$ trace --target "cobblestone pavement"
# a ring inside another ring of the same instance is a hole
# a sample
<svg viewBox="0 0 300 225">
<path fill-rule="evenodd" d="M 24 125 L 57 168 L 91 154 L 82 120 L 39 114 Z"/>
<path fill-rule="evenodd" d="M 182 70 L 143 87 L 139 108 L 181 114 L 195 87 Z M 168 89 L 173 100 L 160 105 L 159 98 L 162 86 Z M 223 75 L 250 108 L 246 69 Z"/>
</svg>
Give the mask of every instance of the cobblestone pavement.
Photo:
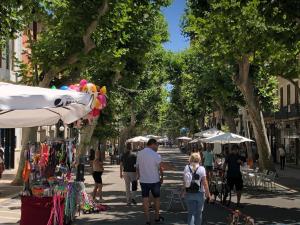
<svg viewBox="0 0 300 225">
<path fill-rule="evenodd" d="M 292 185 L 287 187 L 285 182 L 283 186 L 276 186 L 276 191 L 270 192 L 250 189 L 246 189 L 242 199 L 244 206 L 240 212 L 255 218 L 256 224 L 269 225 L 293 225 L 300 224 L 300 194 L 298 190 L 291 189 Z M 105 167 L 105 172 L 103 176 L 103 180 L 105 185 L 103 190 L 104 192 L 105 204 L 109 205 L 111 210 L 97 214 L 82 214 L 75 220 L 74 224 L 77 225 L 89 224 L 94 225 L 98 224 L 107 225 L 141 225 L 145 224 L 141 204 L 141 196 L 138 196 L 138 206 L 127 207 L 124 193 L 125 187 L 124 183 L 119 177 L 119 167 L 116 165 L 107 165 Z M 187 161 L 187 156 L 182 154 L 176 149 L 161 149 L 160 152 L 164 161 L 168 162 L 174 166 L 174 170 L 165 172 L 165 182 L 162 188 L 162 214 L 166 219 L 164 224 L 182 225 L 186 223 L 186 212 L 182 209 L 180 204 L 175 204 L 171 210 L 167 210 L 168 206 L 168 202 L 169 188 L 179 187 L 182 182 L 182 171 Z M 18 198 L 14 199 L 0 200 L 0 224 L 10 225 L 17 224 L 20 217 L 20 202 Z M 226 219 L 230 211 L 218 204 L 210 204 L 205 207 L 204 216 L 208 224 L 213 225 L 220 225 L 227 224 Z M 92 192 L 93 184 L 92 177 L 88 175 L 86 178 L 86 185 L 88 192 Z M 293 172 L 293 179 L 300 182 L 300 178 L 297 180 L 297 174 Z M 286 177 L 292 176 L 286 172 Z M 235 195 L 232 201 L 236 201 Z M 235 208 L 233 203 L 231 209 Z"/>
</svg>

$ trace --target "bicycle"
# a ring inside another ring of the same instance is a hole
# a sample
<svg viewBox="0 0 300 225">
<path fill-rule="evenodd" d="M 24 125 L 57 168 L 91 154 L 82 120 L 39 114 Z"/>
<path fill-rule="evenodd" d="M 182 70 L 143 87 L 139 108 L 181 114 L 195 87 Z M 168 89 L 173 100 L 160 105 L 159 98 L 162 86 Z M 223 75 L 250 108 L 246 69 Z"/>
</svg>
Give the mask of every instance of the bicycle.
<svg viewBox="0 0 300 225">
<path fill-rule="evenodd" d="M 213 175 L 210 182 L 209 187 L 210 191 L 214 196 L 214 200 L 215 202 L 218 198 L 219 199 L 221 203 L 227 206 L 229 206 L 231 203 L 231 190 L 227 182 L 227 180 L 224 171 L 220 169 L 218 169 L 213 171 Z"/>
</svg>

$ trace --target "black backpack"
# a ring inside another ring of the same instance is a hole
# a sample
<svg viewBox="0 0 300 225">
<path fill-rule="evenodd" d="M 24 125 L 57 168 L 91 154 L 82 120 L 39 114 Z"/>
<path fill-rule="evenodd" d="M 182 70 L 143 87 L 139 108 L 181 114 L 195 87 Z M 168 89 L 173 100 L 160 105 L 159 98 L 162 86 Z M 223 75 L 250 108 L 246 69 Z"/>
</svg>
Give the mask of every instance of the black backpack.
<svg viewBox="0 0 300 225">
<path fill-rule="evenodd" d="M 186 192 L 191 193 L 198 193 L 200 191 L 201 183 L 203 181 L 200 181 L 200 186 L 195 182 L 199 180 L 200 180 L 200 175 L 198 174 L 197 173 L 198 170 L 200 166 L 194 171 L 196 172 L 193 172 L 191 168 L 190 167 L 190 166 L 187 167 L 189 168 L 191 175 L 192 173 L 192 179 L 190 187 L 186 188 Z"/>
</svg>

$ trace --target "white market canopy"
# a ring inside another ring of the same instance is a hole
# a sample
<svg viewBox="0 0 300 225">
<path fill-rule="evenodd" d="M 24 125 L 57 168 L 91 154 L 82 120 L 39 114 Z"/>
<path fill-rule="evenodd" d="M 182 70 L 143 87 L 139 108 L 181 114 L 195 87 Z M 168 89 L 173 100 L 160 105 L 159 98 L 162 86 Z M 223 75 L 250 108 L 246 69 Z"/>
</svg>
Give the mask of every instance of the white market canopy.
<svg viewBox="0 0 300 225">
<path fill-rule="evenodd" d="M 192 143 L 190 144 L 201 142 L 203 138 L 197 138 L 193 140 L 188 143 Z"/>
<path fill-rule="evenodd" d="M 215 128 L 210 128 L 210 129 L 199 132 L 193 135 L 196 137 L 207 138 L 222 134 L 224 134 L 224 132 L 219 130 Z"/>
<path fill-rule="evenodd" d="M 153 135 L 147 135 L 146 137 L 150 139 L 150 138 L 153 139 L 161 139 L 162 137 L 161 136 Z"/>
<path fill-rule="evenodd" d="M 67 124 L 74 122 L 88 114 L 91 110 L 92 95 L 73 91 L 63 90 L 56 90 L 44 88 L 12 84 L 0 82 L 0 128 L 13 128 L 32 127 L 57 124 L 56 123 L 60 120 Z"/>
<path fill-rule="evenodd" d="M 231 133 L 226 133 L 216 136 L 204 139 L 201 141 L 208 143 L 214 143 L 225 144 L 234 143 L 238 144 L 244 142 L 253 142 L 253 140 L 249 139 L 239 135 Z"/>
<path fill-rule="evenodd" d="M 158 139 L 158 142 L 168 142 L 170 140 L 166 137 Z"/>
<path fill-rule="evenodd" d="M 185 137 L 178 137 L 177 140 L 186 141 L 191 141 L 192 139 L 193 138 Z"/>
<path fill-rule="evenodd" d="M 127 140 L 126 143 L 144 143 L 148 142 L 149 138 L 142 136 L 138 136 Z"/>
</svg>

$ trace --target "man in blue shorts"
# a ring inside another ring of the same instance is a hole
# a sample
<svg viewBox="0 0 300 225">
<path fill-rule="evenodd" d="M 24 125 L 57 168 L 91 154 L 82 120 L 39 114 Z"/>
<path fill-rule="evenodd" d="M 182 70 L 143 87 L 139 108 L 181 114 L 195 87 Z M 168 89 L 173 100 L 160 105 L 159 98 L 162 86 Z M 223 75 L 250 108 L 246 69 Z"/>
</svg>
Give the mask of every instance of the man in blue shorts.
<svg viewBox="0 0 300 225">
<path fill-rule="evenodd" d="M 243 182 L 242 175 L 240 169 L 240 167 L 243 163 L 238 153 L 238 146 L 233 146 L 232 149 L 231 153 L 226 157 L 224 165 L 224 171 L 226 168 L 226 166 L 228 166 L 227 175 L 227 181 L 229 186 L 231 190 L 235 187 L 237 195 L 237 207 L 238 207 L 242 206 L 240 204 L 243 186 Z"/>
<path fill-rule="evenodd" d="M 147 144 L 147 147 L 138 153 L 137 158 L 137 169 L 138 177 L 140 181 L 142 191 L 143 203 L 144 210 L 146 219 L 146 225 L 150 225 L 149 204 L 149 196 L 151 191 L 154 198 L 155 210 L 155 222 L 162 222 L 164 219 L 160 215 L 160 188 L 163 181 L 163 170 L 161 164 L 161 156 L 157 153 L 158 147 L 158 142 L 154 139 L 150 139 Z"/>
</svg>

